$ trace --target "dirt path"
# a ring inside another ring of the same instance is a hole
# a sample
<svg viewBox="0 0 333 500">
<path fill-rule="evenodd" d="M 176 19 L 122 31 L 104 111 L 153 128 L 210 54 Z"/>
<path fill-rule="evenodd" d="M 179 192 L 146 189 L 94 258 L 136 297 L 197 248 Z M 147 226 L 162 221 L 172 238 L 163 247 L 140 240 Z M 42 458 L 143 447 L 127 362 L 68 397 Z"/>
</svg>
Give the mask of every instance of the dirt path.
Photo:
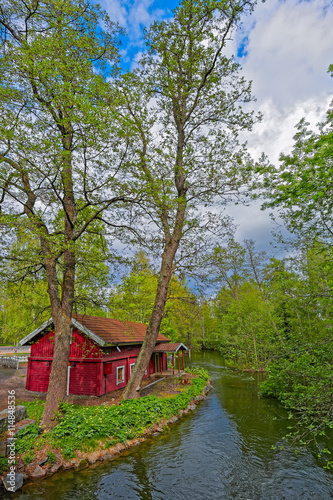
<svg viewBox="0 0 333 500">
<path fill-rule="evenodd" d="M 22 365 L 18 370 L 11 368 L 0 368 L 0 411 L 6 409 L 8 405 L 8 390 L 15 390 L 16 401 L 17 400 L 33 401 L 36 398 L 41 399 L 45 399 L 45 394 L 43 393 L 32 392 L 25 389 L 26 378 L 27 370 L 27 366 Z"/>
</svg>

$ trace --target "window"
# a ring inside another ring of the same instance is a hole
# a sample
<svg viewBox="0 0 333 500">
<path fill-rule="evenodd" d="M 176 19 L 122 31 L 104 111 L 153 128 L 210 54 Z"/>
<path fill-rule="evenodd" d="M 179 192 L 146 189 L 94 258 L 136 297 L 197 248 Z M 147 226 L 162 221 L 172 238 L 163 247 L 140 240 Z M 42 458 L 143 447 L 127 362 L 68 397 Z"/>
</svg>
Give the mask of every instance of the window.
<svg viewBox="0 0 333 500">
<path fill-rule="evenodd" d="M 135 366 L 135 363 L 131 363 L 133 364 L 130 364 L 130 375 L 131 375 L 133 367 Z M 145 371 L 145 375 L 147 375 L 147 368 Z"/>
<path fill-rule="evenodd" d="M 117 367 L 117 384 L 120 384 L 125 382 L 125 366 L 121 366 Z"/>
</svg>

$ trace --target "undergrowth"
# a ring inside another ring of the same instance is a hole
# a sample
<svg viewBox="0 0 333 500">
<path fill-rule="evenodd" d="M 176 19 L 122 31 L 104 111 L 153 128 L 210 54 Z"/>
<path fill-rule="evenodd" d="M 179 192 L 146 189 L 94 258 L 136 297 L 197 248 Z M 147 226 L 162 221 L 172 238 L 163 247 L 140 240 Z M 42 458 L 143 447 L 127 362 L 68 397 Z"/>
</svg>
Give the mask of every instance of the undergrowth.
<svg viewBox="0 0 333 500">
<path fill-rule="evenodd" d="M 150 395 L 133 400 L 123 401 L 120 405 L 104 406 L 82 406 L 66 403 L 61 403 L 56 419 L 58 423 L 51 431 L 38 436 L 38 426 L 33 424 L 19 433 L 16 443 L 16 449 L 19 454 L 41 449 L 45 445 L 53 449 L 59 449 L 66 460 L 74 457 L 77 450 L 88 452 L 101 447 L 108 447 L 135 438 L 141 437 L 147 429 L 175 415 L 186 408 L 192 399 L 201 394 L 208 379 L 208 373 L 201 369 L 194 369 L 199 378 L 193 379 L 191 385 L 179 394 L 162 398 Z M 28 416 L 39 423 L 45 402 L 36 400 L 32 402 L 24 403 L 27 408 Z"/>
</svg>

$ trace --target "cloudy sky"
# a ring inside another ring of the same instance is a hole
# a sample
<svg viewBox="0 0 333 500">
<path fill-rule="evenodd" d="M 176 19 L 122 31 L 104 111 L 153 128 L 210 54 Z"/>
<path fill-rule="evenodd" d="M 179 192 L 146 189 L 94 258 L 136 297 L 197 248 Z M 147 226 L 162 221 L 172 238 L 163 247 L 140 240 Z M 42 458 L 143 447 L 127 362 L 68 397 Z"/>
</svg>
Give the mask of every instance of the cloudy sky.
<svg viewBox="0 0 333 500">
<path fill-rule="evenodd" d="M 235 35 L 230 49 L 242 65 L 245 77 L 253 81 L 253 92 L 257 99 L 254 107 L 263 113 L 263 119 L 246 138 L 251 154 L 256 158 L 264 151 L 272 162 L 278 162 L 280 152 L 286 153 L 291 150 L 295 131 L 294 126 L 304 116 L 314 125 L 324 117 L 326 109 L 333 97 L 333 80 L 327 72 L 328 66 L 333 63 L 333 4 L 331 0 L 309 0 L 305 1 L 287 0 L 268 0 L 258 4 L 255 11 L 251 16 L 244 18 L 242 27 Z M 171 16 L 171 10 L 178 4 L 173 0 L 167 2 L 147 0 L 103 0 L 102 5 L 109 13 L 111 18 L 118 21 L 127 30 L 127 40 L 122 49 L 123 63 L 130 69 L 145 48 L 142 42 L 142 29 L 153 21 Z M 272 227 L 268 213 L 260 211 L 260 204 L 253 204 L 248 207 L 232 207 L 231 211 L 238 226 L 237 239 L 252 238 L 257 242 L 258 249 L 269 249 L 268 242 L 273 239 L 270 234 Z"/>
</svg>

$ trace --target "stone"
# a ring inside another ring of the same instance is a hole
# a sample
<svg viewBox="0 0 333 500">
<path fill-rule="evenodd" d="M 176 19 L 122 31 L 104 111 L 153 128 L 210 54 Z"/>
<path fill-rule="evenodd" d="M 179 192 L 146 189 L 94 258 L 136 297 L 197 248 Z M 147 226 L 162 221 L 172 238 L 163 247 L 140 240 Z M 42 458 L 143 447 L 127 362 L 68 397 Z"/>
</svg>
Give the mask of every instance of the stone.
<svg viewBox="0 0 333 500">
<path fill-rule="evenodd" d="M 2 415 L 3 412 L 1 412 L 0 415 L 0 435 L 3 431 L 7 430 L 7 415 Z"/>
<path fill-rule="evenodd" d="M 23 405 L 19 405 L 15 407 L 15 422 L 19 422 L 21 420 L 26 418 L 27 416 L 27 411 L 25 406 Z M 0 413 L 0 433 L 8 429 L 8 409 L 6 409 L 2 411 Z"/>
<path fill-rule="evenodd" d="M 213 388 L 211 384 L 207 384 L 209 385 L 205 386 L 203 390 L 204 394 L 206 394 Z"/>
<path fill-rule="evenodd" d="M 77 468 L 80 469 L 86 468 L 89 464 L 89 462 L 87 458 L 80 460 L 77 465 Z"/>
<path fill-rule="evenodd" d="M 36 423 L 34 420 L 30 419 L 23 419 L 25 420 L 21 420 L 18 424 L 15 425 L 15 430 L 11 437 L 13 437 L 21 430 L 25 428 L 30 425 L 35 425 Z"/>
<path fill-rule="evenodd" d="M 197 395 L 196 401 L 199 402 L 205 399 L 203 395 L 199 395 L 198 397 Z"/>
<path fill-rule="evenodd" d="M 193 402 L 189 404 L 187 408 L 189 411 L 194 410 L 196 408 L 196 404 L 194 404 Z"/>
<path fill-rule="evenodd" d="M 25 406 L 23 405 L 17 405 L 15 409 L 15 418 L 16 422 L 27 418 L 27 410 Z"/>
<path fill-rule="evenodd" d="M 8 473 L 6 477 L 3 479 L 3 483 L 7 491 L 15 492 L 19 490 L 23 485 L 23 481 L 24 477 L 22 473 L 16 473 L 12 472 L 14 473 Z"/>
<path fill-rule="evenodd" d="M 169 420 L 169 423 L 174 423 L 178 421 L 178 417 L 174 416 L 175 417 L 171 417 Z"/>
<path fill-rule="evenodd" d="M 33 472 L 32 471 L 31 477 L 34 478 L 39 478 L 44 476 L 46 472 L 38 465 L 37 465 Z"/>
<path fill-rule="evenodd" d="M 49 470 L 50 473 L 54 473 L 58 471 L 61 467 L 61 465 L 56 463 L 56 464 L 53 465 Z"/>
<path fill-rule="evenodd" d="M 6 441 L 0 441 L 0 457 L 6 456 L 7 449 L 7 445 Z"/>
<path fill-rule="evenodd" d="M 63 465 L 63 469 L 65 470 L 72 469 L 73 467 L 73 465 L 71 461 L 66 461 Z"/>
</svg>

